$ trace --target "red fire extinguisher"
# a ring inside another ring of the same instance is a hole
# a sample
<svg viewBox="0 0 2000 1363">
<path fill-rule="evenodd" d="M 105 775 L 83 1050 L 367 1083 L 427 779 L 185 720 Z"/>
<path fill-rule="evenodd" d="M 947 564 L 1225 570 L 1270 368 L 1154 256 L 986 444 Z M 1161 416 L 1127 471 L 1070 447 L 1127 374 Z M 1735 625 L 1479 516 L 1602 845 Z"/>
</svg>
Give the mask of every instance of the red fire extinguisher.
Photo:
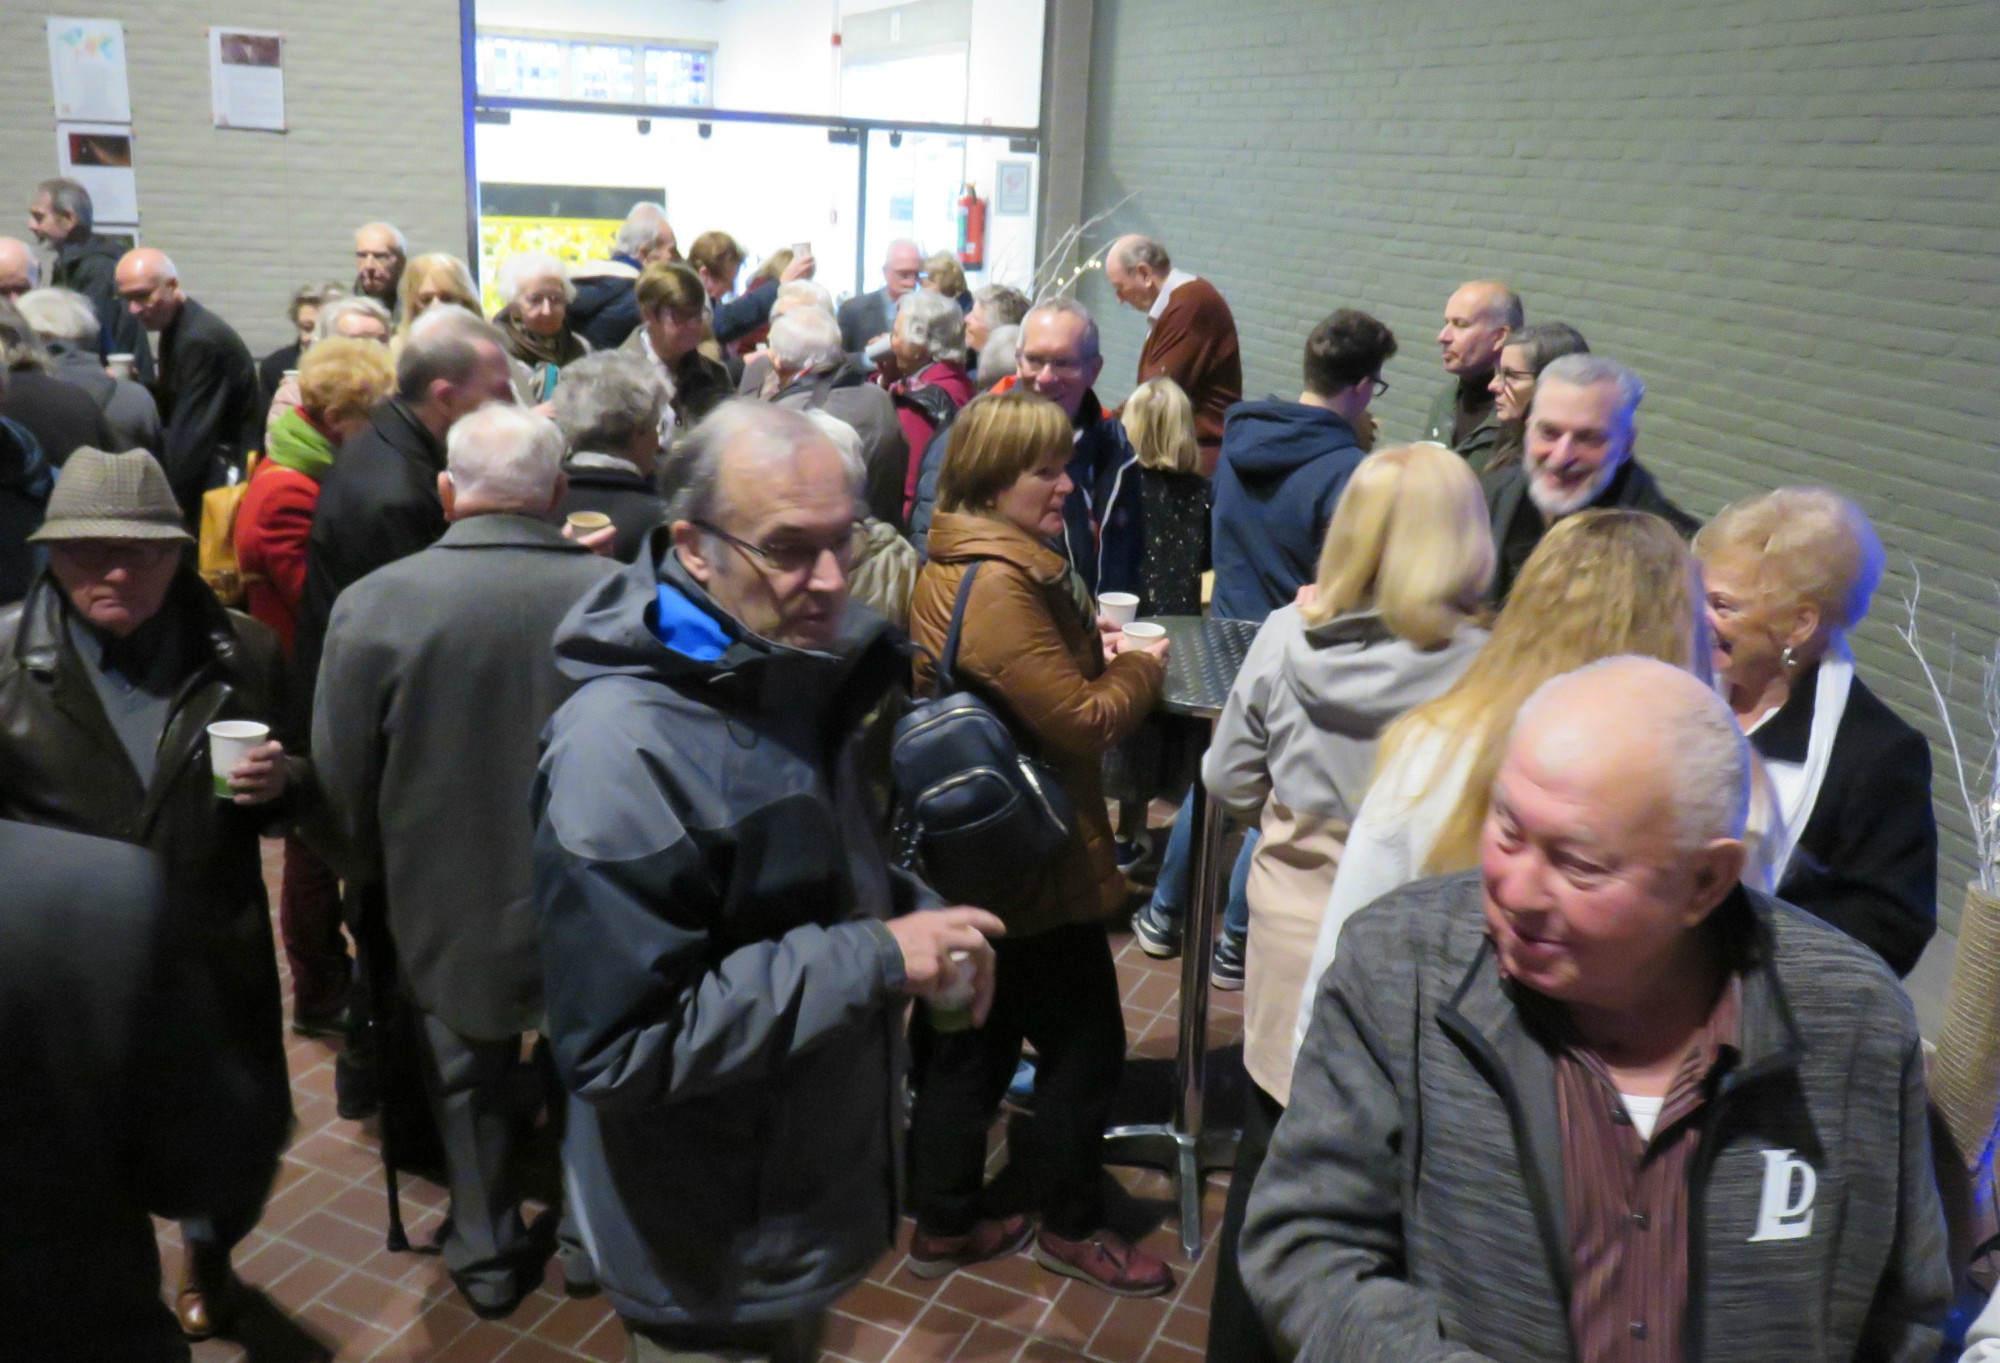
<svg viewBox="0 0 2000 1363">
<path fill-rule="evenodd" d="M 958 204 L 958 236 L 957 255 L 961 265 L 968 270 L 982 270 L 983 266 L 987 205 L 977 194 L 975 186 L 968 182 Z"/>
</svg>

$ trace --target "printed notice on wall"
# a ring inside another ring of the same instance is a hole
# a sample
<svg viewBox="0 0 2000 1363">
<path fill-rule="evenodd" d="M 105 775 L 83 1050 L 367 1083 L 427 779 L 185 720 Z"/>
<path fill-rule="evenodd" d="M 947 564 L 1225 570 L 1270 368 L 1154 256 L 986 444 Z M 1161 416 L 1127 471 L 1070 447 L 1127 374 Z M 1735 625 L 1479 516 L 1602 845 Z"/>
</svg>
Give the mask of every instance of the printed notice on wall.
<svg viewBox="0 0 2000 1363">
<path fill-rule="evenodd" d="M 50 17 L 46 21 L 56 119 L 129 124 L 132 118 L 127 77 L 126 52 L 122 23 L 111 20 Z"/>
<path fill-rule="evenodd" d="M 102 224 L 136 224 L 139 220 L 137 204 L 132 132 L 129 125 L 117 124 L 59 122 L 56 129 L 59 173 L 82 184 L 91 196 L 95 220 Z"/>
<path fill-rule="evenodd" d="M 286 132 L 283 78 L 283 36 L 279 32 L 209 27 L 209 36 L 214 126 L 222 128 Z"/>
</svg>

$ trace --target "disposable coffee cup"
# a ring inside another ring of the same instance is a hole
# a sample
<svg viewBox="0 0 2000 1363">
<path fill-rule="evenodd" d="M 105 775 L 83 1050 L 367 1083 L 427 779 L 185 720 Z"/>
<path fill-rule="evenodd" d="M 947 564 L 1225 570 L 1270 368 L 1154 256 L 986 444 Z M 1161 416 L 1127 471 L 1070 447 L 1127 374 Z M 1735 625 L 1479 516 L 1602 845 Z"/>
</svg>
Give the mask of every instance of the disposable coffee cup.
<svg viewBox="0 0 2000 1363">
<path fill-rule="evenodd" d="M 136 365 L 136 355 L 132 353 L 112 353 L 107 358 L 106 369 L 113 377 L 126 380 L 132 380 Z"/>
<path fill-rule="evenodd" d="M 975 970 L 967 951 L 955 951 L 949 954 L 954 973 L 953 982 L 949 987 L 927 1002 L 932 1030 L 938 1033 L 953 1033 L 970 1029 L 973 1024 L 972 1009 L 976 993 Z"/>
<path fill-rule="evenodd" d="M 260 722 L 243 720 L 225 720 L 210 724 L 206 730 L 209 737 L 214 792 L 220 798 L 231 799 L 236 793 L 230 784 L 230 773 L 245 760 L 250 751 L 268 741 L 271 733 L 269 726 Z"/>
<path fill-rule="evenodd" d="M 612 527 L 613 522 L 609 515 L 599 512 L 584 511 L 569 514 L 566 518 L 566 523 L 578 538 Z"/>
<path fill-rule="evenodd" d="M 1131 624 L 1135 618 L 1139 600 L 1135 594 L 1115 591 L 1102 593 L 1098 599 L 1100 614 L 1122 627 Z"/>
<path fill-rule="evenodd" d="M 1126 624 L 1122 628 L 1122 632 L 1127 639 L 1148 643 L 1166 637 L 1166 628 L 1159 623 L 1141 621 Z"/>
</svg>

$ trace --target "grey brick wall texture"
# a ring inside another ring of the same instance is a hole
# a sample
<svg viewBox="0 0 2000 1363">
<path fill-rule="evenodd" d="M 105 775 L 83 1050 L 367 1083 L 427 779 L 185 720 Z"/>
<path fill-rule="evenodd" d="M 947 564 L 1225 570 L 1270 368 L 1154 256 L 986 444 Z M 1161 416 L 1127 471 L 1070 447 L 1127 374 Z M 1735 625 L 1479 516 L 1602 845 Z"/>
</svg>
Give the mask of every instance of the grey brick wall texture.
<svg viewBox="0 0 2000 1363">
<path fill-rule="evenodd" d="M 260 354 L 288 340 L 285 305 L 299 284 L 353 278 L 352 229 L 382 217 L 402 227 L 413 250 L 465 251 L 458 9 L 450 0 L 396 4 L 386 0 L 122 0 L 51 8 L 6 0 L 0 47 L 0 234 L 27 237 L 26 206 L 34 183 L 56 173 L 53 103 L 44 26 L 48 14 L 116 19 L 126 26 L 142 241 L 172 255 L 188 291 L 226 318 Z M 222 130 L 212 127 L 207 35 L 211 22 L 285 32 L 288 134 Z"/>
<path fill-rule="evenodd" d="M 1388 440 L 1413 438 L 1442 377 L 1434 338 L 1448 292 L 1464 278 L 1500 277 L 1524 294 L 1529 320 L 1567 320 L 1646 378 L 1638 452 L 1682 505 L 1706 517 L 1734 499 L 1789 482 L 1824 482 L 1860 499 L 1888 547 L 1888 575 L 1855 645 L 1864 679 L 1935 740 L 1937 807 L 1946 836 L 1939 892 L 1951 927 L 1972 863 L 1950 757 L 1920 672 L 1894 633 L 1915 568 L 1922 573 L 1923 630 L 1940 663 L 1954 638 L 1961 651 L 1954 708 L 1968 764 L 1991 742 L 1975 710 L 1979 664 L 2000 625 L 2000 326 L 2000 11 L 1991 0 L 1695 0 L 1643 7 L 1618 0 L 1507 0 L 1478 6 L 1419 0 L 1217 5 L 1180 0 L 1098 0 L 1084 210 L 1095 214 L 1138 192 L 1100 236 L 1143 229 L 1229 297 L 1243 342 L 1247 393 L 1296 396 L 1304 337 L 1335 306 L 1362 306 L 1390 324 L 1402 345 L 1377 410 Z M 1080 294 L 1105 323 L 1107 400 L 1128 391 L 1145 324 L 1092 275 Z"/>
</svg>

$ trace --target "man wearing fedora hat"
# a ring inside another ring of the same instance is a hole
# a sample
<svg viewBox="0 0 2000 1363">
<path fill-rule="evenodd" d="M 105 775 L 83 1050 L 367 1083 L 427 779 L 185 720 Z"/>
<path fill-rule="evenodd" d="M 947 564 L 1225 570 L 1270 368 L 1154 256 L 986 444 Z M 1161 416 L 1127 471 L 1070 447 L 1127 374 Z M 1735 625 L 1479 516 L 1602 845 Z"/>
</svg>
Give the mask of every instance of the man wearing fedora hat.
<svg viewBox="0 0 2000 1363">
<path fill-rule="evenodd" d="M 212 1135 L 234 1165 L 252 1159 L 266 1173 L 181 1223 L 187 1252 L 175 1308 L 184 1334 L 201 1339 L 225 1327 L 240 1290 L 229 1264 L 230 1249 L 257 1224 L 291 1120 L 279 986 L 258 839 L 293 822 L 306 767 L 277 740 L 254 747 L 229 776 L 230 795 L 218 797 L 211 775 L 207 728 L 218 719 L 255 720 L 280 728 L 288 718 L 281 648 L 269 628 L 223 608 L 192 567 L 180 509 L 161 467 L 144 450 L 115 454 L 84 446 L 72 455 L 57 479 L 42 526 L 29 539 L 47 548 L 49 564 L 21 602 L 0 611 L 0 817 L 138 844 L 160 857 L 171 916 L 185 928 L 217 988 L 228 1059 L 241 1070 L 254 1115 Z"/>
</svg>

